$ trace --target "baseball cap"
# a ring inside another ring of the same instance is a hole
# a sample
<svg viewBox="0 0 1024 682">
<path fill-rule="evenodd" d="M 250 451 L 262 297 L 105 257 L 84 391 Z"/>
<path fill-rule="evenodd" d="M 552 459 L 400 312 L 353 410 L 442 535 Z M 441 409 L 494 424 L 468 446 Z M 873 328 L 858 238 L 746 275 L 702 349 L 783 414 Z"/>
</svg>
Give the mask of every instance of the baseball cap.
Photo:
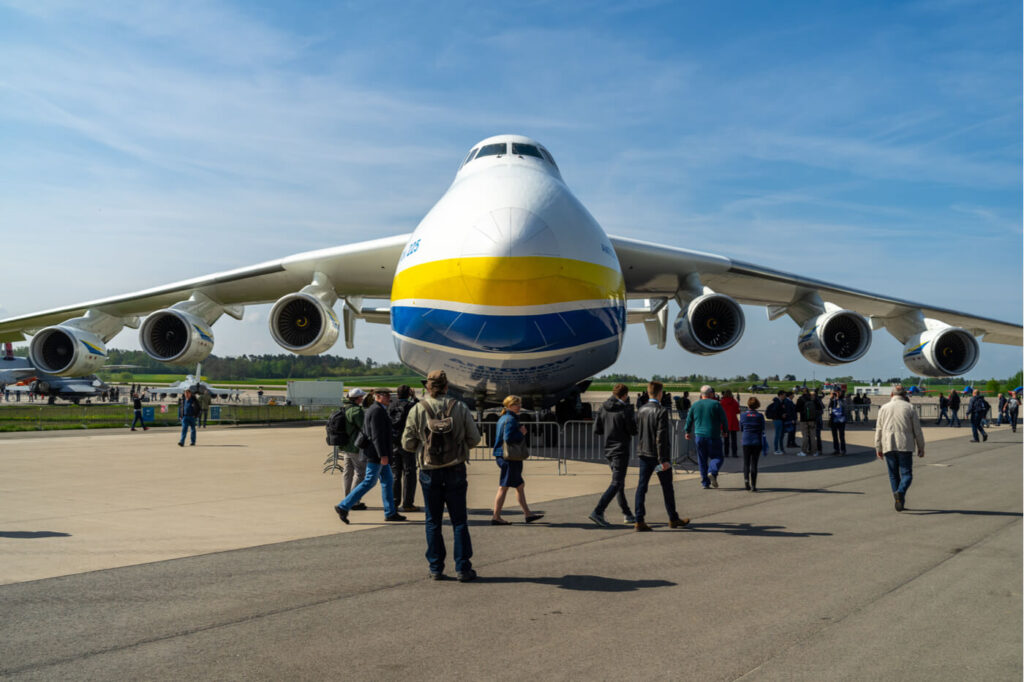
<svg viewBox="0 0 1024 682">
<path fill-rule="evenodd" d="M 356 398 L 361 397 L 366 395 L 366 392 L 360 388 L 353 388 L 348 393 L 348 398 Z"/>
</svg>

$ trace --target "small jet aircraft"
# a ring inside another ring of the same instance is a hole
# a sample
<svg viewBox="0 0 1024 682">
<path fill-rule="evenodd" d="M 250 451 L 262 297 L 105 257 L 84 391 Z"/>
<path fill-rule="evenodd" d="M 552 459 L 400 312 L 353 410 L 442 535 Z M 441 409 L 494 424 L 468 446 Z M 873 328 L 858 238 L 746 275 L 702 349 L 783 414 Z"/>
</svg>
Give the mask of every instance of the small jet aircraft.
<svg viewBox="0 0 1024 682">
<path fill-rule="evenodd" d="M 748 387 L 748 391 L 752 393 L 772 393 L 776 392 L 776 389 L 768 384 L 766 380 L 759 384 L 753 384 Z"/>
<path fill-rule="evenodd" d="M 83 400 L 99 397 L 109 386 L 94 375 L 73 378 L 63 377 L 39 371 L 28 359 L 14 356 L 11 344 L 7 343 L 3 354 L 0 358 L 0 384 L 4 384 L 6 390 L 16 394 L 44 396 L 51 404 L 58 398 L 77 404 Z"/>
<path fill-rule="evenodd" d="M 169 397 L 176 397 L 182 394 L 186 389 L 196 393 L 202 391 L 210 392 L 211 397 L 226 400 L 230 398 L 237 392 L 233 389 L 221 388 L 213 386 L 201 380 L 201 364 L 197 364 L 195 374 L 188 374 L 183 380 L 166 387 L 152 387 L 148 391 L 151 400 L 162 399 Z"/>
<path fill-rule="evenodd" d="M 620 355 L 627 323 L 643 323 L 650 344 L 663 349 L 670 329 L 681 348 L 698 355 L 718 354 L 735 346 L 746 329 L 742 305 L 764 306 L 770 319 L 788 316 L 799 326 L 795 342 L 807 361 L 828 366 L 852 362 L 867 354 L 874 330 L 885 329 L 903 344 L 902 360 L 914 374 L 939 377 L 965 375 L 977 362 L 982 341 L 1022 346 L 1022 326 L 854 289 L 704 252 L 609 236 L 567 186 L 551 153 L 538 141 L 518 135 L 498 135 L 475 144 L 460 165 L 453 182 L 412 233 L 327 248 L 143 290 L 0 320 L 0 341 L 20 340 L 31 333 L 30 355 L 34 366 L 62 377 L 89 374 L 104 363 L 107 343 L 125 327 L 138 328 L 141 346 L 153 359 L 178 364 L 202 361 L 214 349 L 213 323 L 225 314 L 241 319 L 246 304 L 274 303 L 269 316 L 270 334 L 279 345 L 293 353 L 315 355 L 329 350 L 342 333 L 347 347 L 353 348 L 356 320 L 390 325 L 399 359 L 419 374 L 445 369 L 452 391 L 476 405 L 498 404 L 508 393 L 523 396 L 525 408 L 575 404 L 588 379 L 612 365 Z M 673 324 L 668 319 L 672 305 L 679 308 Z M 340 320 L 333 307 L 341 302 Z"/>
</svg>

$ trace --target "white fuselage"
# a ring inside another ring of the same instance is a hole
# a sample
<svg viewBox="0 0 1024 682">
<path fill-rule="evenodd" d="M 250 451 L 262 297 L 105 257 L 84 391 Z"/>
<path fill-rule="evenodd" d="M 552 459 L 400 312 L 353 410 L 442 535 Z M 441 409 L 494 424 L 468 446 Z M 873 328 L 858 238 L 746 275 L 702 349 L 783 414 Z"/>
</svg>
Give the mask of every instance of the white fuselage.
<svg viewBox="0 0 1024 682">
<path fill-rule="evenodd" d="M 504 395 L 549 396 L 565 390 L 614 363 L 620 351 L 625 324 L 624 283 L 615 252 L 602 228 L 566 187 L 556 167 L 546 159 L 505 153 L 467 162 L 452 185 L 414 231 L 399 262 L 392 291 L 391 323 L 398 355 L 405 364 L 423 374 L 443 368 L 450 382 L 480 397 L 500 400 Z M 482 142 L 526 140 L 515 136 L 503 136 Z"/>
</svg>

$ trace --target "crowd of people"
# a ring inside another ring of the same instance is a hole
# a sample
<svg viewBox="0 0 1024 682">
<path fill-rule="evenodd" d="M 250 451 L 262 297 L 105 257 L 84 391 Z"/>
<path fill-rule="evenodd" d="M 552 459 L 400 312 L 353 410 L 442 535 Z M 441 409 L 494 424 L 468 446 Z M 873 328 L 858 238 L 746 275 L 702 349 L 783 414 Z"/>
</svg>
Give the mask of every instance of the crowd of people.
<svg viewBox="0 0 1024 682">
<path fill-rule="evenodd" d="M 779 391 L 763 412 L 759 397 L 751 396 L 743 403 L 727 389 L 719 396 L 711 386 L 702 386 L 695 402 L 686 391 L 673 401 L 660 382 L 652 381 L 631 406 L 627 386 L 618 383 L 593 419 L 593 433 L 601 438 L 612 479 L 589 515 L 590 521 L 603 528 L 613 527 L 604 514 L 614 499 L 625 521 L 637 532 L 649 532 L 646 499 L 652 477 L 658 475 L 669 529 L 685 528 L 690 522 L 677 511 L 673 478 L 671 411 L 674 405 L 683 424 L 686 447 L 680 448 L 681 458 L 694 450 L 702 489 L 716 489 L 725 457 L 742 457 L 744 489 L 755 494 L 758 490 L 758 466 L 761 456 L 785 454 L 800 430 L 799 456 L 822 456 L 821 434 L 826 418 L 832 435 L 833 455 L 846 455 L 846 423 L 866 420 L 871 401 L 865 393 L 848 396 L 839 388 L 824 395 L 805 387 L 797 397 L 792 391 Z M 441 530 L 445 508 L 453 528 L 455 577 L 462 583 L 476 578 L 468 520 L 466 462 L 482 436 L 467 405 L 448 394 L 448 382 L 443 370 L 429 373 L 424 396 L 419 401 L 409 386 L 399 386 L 394 400 L 389 389 L 350 389 L 343 407 L 328 420 L 328 442 L 338 447 L 342 456 L 343 499 L 333 507 L 341 522 L 350 524 L 350 512 L 367 508 L 363 499 L 379 482 L 385 523 L 408 521 L 401 512 L 421 511 L 414 503 L 417 480 L 423 493 L 429 574 L 432 580 L 445 580 L 446 547 Z M 905 509 L 907 491 L 912 481 L 913 455 L 924 457 L 924 442 L 919 415 L 902 386 L 894 386 L 889 401 L 879 408 L 875 430 L 875 454 L 886 463 L 896 511 Z M 544 513 L 531 509 L 526 498 L 523 462 L 529 455 L 528 429 L 518 421 L 523 399 L 512 394 L 506 397 L 490 444 L 498 470 L 498 484 L 489 522 L 496 527 L 511 524 L 502 514 L 509 489 L 514 490 L 526 524 L 543 519 Z M 990 408 L 976 390 L 967 411 L 983 440 L 987 438 L 980 420 Z M 625 494 L 633 437 L 639 465 L 632 510 Z M 1011 394 L 1000 402 L 1000 413 L 1015 426 L 1020 404 L 1019 396 Z M 768 437 L 768 422 L 773 426 L 771 446 Z"/>
</svg>

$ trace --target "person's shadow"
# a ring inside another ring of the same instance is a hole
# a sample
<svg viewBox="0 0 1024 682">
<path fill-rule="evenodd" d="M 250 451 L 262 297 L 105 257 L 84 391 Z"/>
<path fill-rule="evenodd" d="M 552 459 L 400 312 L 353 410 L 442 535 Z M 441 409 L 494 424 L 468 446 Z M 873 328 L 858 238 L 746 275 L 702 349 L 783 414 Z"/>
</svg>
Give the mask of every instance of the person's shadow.
<svg viewBox="0 0 1024 682">
<path fill-rule="evenodd" d="M 0 531 L 0 538 L 23 539 L 30 539 L 54 537 L 69 537 L 72 535 L 64 532 L 46 531 Z"/>
<path fill-rule="evenodd" d="M 829 536 L 834 534 L 827 532 L 791 532 L 783 530 L 784 526 L 759 525 L 748 523 L 691 523 L 686 528 L 692 532 L 713 532 L 744 536 L 767 537 L 796 537 Z"/>
<path fill-rule="evenodd" d="M 524 577 L 479 577 L 475 582 L 488 583 L 531 583 L 554 586 L 560 589 L 602 592 L 629 592 L 647 588 L 668 587 L 677 585 L 677 583 L 665 580 L 633 580 L 614 578 L 592 575 L 566 575 L 559 578 L 547 577 L 528 578 Z"/>
<path fill-rule="evenodd" d="M 954 514 L 969 515 L 992 516 L 997 516 L 1020 517 L 1024 516 L 1021 512 L 994 511 L 980 510 L 942 509 L 913 509 L 907 508 L 903 512 L 912 515 Z"/>
</svg>

